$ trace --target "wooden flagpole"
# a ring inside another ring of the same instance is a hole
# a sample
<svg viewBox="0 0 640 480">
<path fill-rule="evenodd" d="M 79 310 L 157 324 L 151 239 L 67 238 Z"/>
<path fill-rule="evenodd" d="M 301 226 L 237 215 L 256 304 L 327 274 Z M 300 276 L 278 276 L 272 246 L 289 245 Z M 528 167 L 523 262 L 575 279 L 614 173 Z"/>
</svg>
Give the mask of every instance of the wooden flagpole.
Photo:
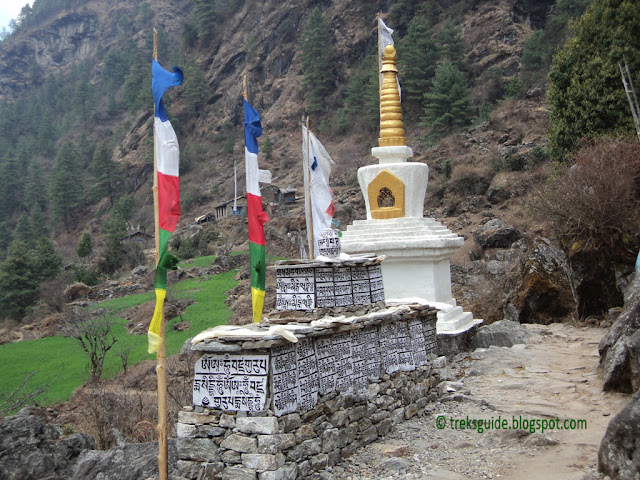
<svg viewBox="0 0 640 480">
<path fill-rule="evenodd" d="M 309 259 L 314 259 L 315 243 L 313 220 L 313 207 L 311 193 L 311 170 L 310 147 L 310 133 L 309 124 L 310 120 L 308 115 L 306 120 L 307 138 L 307 170 L 306 172 L 308 181 L 307 182 L 307 194 L 309 209 L 308 213 L 309 217 L 310 236 L 309 241 Z"/>
<path fill-rule="evenodd" d="M 160 328 L 160 343 L 157 355 L 157 364 L 156 368 L 157 380 L 158 406 L 158 422 L 157 426 L 158 438 L 158 460 L 159 480 L 168 480 L 168 460 L 167 427 L 166 367 L 165 333 L 164 316 Z M 157 174 L 157 152 L 156 143 L 154 137 L 154 181 L 153 185 L 154 205 L 155 231 L 155 251 L 156 269 L 159 261 L 159 212 Z M 157 42 L 157 31 L 154 27 L 153 31 L 154 37 L 154 43 L 153 58 L 158 61 Z"/>
<path fill-rule="evenodd" d="M 248 103 L 248 95 L 247 82 L 247 78 L 246 74 L 244 74 L 243 79 L 243 97 Z"/>
</svg>

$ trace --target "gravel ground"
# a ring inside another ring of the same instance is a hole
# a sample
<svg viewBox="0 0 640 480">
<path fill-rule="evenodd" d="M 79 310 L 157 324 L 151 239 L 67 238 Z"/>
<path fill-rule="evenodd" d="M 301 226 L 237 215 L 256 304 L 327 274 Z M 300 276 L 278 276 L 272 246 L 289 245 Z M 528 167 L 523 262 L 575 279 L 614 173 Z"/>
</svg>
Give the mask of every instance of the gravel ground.
<svg viewBox="0 0 640 480">
<path fill-rule="evenodd" d="M 395 426 L 389 435 L 361 449 L 335 466 L 308 478 L 318 480 L 440 479 L 445 480 L 490 479 L 558 479 L 593 480 L 602 478 L 597 471 L 597 449 L 610 418 L 624 406 L 629 397 L 623 394 L 603 393 L 597 371 L 598 360 L 597 345 L 605 330 L 597 328 L 584 328 L 563 324 L 549 326 L 527 325 L 531 337 L 527 345 L 518 345 L 511 348 L 497 347 L 459 355 L 441 371 L 443 396 L 429 408 L 426 414 Z M 560 419 L 585 420 L 587 428 L 569 430 L 549 429 L 543 432 L 516 428 L 513 418 L 536 421 Z M 507 429 L 464 430 L 452 428 L 451 421 L 459 423 L 467 418 L 506 423 Z M 446 425 L 441 429 L 436 425 L 443 420 Z"/>
</svg>

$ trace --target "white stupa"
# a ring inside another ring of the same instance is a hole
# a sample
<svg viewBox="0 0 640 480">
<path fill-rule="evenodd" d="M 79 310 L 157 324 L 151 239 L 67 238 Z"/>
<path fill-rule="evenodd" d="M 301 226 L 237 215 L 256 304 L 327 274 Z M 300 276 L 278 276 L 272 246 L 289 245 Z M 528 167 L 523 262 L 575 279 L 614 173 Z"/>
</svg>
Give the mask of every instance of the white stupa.
<svg viewBox="0 0 640 480">
<path fill-rule="evenodd" d="M 372 155 L 380 160 L 378 164 L 363 167 L 358 170 L 358 180 L 366 202 L 367 219 L 354 221 L 342 235 L 341 249 L 348 254 L 373 253 L 386 256 L 382 268 L 385 296 L 388 302 L 399 301 L 421 301 L 438 307 L 437 333 L 447 335 L 461 335 L 483 321 L 473 319 L 472 313 L 463 311 L 456 303 L 451 291 L 450 258 L 464 244 L 464 239 L 451 231 L 433 218 L 424 218 L 423 209 L 429 170 L 427 164 L 407 161 L 413 154 L 412 149 L 407 146 L 401 110 L 400 98 L 397 85 L 396 50 L 390 45 L 385 48 L 382 72 L 384 76 L 380 99 L 381 123 L 379 146 L 372 149 Z"/>
</svg>

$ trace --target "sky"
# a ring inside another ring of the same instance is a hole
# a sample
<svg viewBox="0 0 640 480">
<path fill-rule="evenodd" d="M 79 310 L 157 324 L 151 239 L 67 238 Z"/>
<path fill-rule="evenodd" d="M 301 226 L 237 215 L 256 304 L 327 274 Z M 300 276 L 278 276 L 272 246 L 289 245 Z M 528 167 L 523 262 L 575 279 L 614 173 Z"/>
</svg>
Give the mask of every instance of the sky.
<svg viewBox="0 0 640 480">
<path fill-rule="evenodd" d="M 5 27 L 7 27 L 11 19 L 15 19 L 21 10 L 24 5 L 31 2 L 26 2 L 22 0 L 0 0 L 0 31 Z"/>
</svg>

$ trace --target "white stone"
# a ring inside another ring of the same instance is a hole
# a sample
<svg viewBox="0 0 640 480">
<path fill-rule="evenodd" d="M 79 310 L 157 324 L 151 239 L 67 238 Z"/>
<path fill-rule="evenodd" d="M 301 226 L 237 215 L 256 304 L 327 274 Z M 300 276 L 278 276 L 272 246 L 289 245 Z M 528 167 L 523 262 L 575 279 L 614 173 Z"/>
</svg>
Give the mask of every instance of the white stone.
<svg viewBox="0 0 640 480">
<path fill-rule="evenodd" d="M 241 455 L 242 460 L 242 464 L 246 467 L 262 471 L 266 470 L 273 471 L 283 466 L 285 462 L 285 456 L 281 453 L 273 455 L 269 454 L 248 454 L 246 453 Z"/>
<path fill-rule="evenodd" d="M 298 471 L 298 467 L 295 463 L 291 463 L 283 466 L 275 471 L 269 471 L 261 472 L 258 476 L 259 480 L 295 480 L 297 476 Z"/>
<path fill-rule="evenodd" d="M 255 434 L 272 435 L 278 432 L 278 421 L 276 417 L 238 417 L 236 420 L 236 427 L 239 432 L 250 434 Z"/>
<path fill-rule="evenodd" d="M 177 437 L 191 437 L 195 436 L 197 430 L 196 426 L 191 424 L 177 423 L 176 426 L 176 431 Z"/>
</svg>

